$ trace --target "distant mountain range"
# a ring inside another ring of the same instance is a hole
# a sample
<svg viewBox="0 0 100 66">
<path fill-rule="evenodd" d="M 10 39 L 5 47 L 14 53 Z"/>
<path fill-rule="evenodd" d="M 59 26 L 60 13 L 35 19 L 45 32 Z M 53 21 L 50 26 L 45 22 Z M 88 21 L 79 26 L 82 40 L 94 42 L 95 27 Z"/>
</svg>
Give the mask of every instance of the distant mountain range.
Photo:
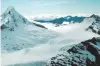
<svg viewBox="0 0 100 66">
<path fill-rule="evenodd" d="M 64 22 L 75 23 L 75 22 L 80 23 L 82 21 L 84 21 L 82 20 L 86 17 L 80 16 L 82 17 L 76 16 L 68 16 L 64 17 L 61 17 L 50 20 L 38 19 L 34 19 L 35 21 L 43 23 L 48 23 L 61 24 Z"/>
</svg>

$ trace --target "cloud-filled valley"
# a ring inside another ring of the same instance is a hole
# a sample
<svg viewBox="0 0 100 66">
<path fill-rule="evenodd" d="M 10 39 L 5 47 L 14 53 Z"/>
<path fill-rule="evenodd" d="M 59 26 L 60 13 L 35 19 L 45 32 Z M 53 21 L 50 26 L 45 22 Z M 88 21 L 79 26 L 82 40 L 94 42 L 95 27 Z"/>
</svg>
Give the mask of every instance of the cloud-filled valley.
<svg viewBox="0 0 100 66">
<path fill-rule="evenodd" d="M 46 63 L 49 59 L 55 56 L 64 52 L 65 51 L 61 50 L 62 48 L 64 49 L 65 47 L 66 51 L 75 46 L 79 44 L 80 42 L 88 40 L 94 37 L 99 37 L 100 35 L 99 36 L 100 26 L 99 28 L 100 22 L 100 17 L 96 15 L 91 16 L 89 17 L 85 17 L 80 23 L 80 19 L 79 22 L 69 22 L 65 21 L 61 24 L 58 25 L 58 24 L 47 22 L 39 22 L 32 20 L 31 21 L 27 19 L 21 15 L 12 7 L 11 7 L 7 9 L 8 10 L 4 12 L 2 16 L 1 33 L 1 50 L 2 54 L 1 55 L 2 61 L 2 65 L 6 65 L 23 64 L 29 64 L 33 62 L 33 63 L 38 62 L 42 62 Z M 48 29 L 43 28 L 43 26 L 47 28 Z M 97 44 L 100 44 L 99 41 Z M 88 51 L 86 52 L 90 55 L 88 52 Z M 98 45 L 96 46 L 100 47 Z M 70 56 L 70 54 L 67 55 Z M 42 64 L 38 65 L 41 66 L 41 65 Z M 91 27 L 93 28 L 88 28 Z M 41 27 L 42 25 L 42 29 Z M 67 50 L 66 48 L 67 46 Z M 83 53 L 84 55 L 84 52 Z"/>
</svg>

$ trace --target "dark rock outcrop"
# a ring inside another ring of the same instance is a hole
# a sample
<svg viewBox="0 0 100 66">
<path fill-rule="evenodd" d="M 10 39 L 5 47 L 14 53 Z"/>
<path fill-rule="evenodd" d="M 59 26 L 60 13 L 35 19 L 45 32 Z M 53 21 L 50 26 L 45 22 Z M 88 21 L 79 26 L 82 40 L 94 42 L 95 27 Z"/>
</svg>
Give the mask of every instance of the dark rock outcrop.
<svg viewBox="0 0 100 66">
<path fill-rule="evenodd" d="M 96 37 L 98 38 L 93 38 L 89 40 L 87 40 L 78 44 L 74 46 L 70 49 L 66 51 L 66 53 L 55 55 L 57 56 L 53 57 L 49 60 L 48 59 L 47 66 L 100 66 L 100 37 Z"/>
<path fill-rule="evenodd" d="M 34 25 L 42 28 L 47 29 L 45 26 L 39 24 L 33 23 Z"/>
</svg>

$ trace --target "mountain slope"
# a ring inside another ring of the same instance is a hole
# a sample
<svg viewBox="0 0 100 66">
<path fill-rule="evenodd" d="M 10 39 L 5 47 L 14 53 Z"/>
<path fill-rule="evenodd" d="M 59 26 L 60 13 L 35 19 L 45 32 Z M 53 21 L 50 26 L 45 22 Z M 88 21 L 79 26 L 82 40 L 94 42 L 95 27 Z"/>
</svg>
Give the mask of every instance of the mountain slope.
<svg viewBox="0 0 100 66">
<path fill-rule="evenodd" d="M 21 27 L 28 23 L 29 21 L 22 16 L 17 12 L 16 11 L 11 5 L 1 16 L 2 17 L 1 22 L 2 22 L 1 25 L 1 29 L 5 29 L 5 28 L 11 31 L 15 31 L 13 30 L 16 29 L 16 27 Z"/>
<path fill-rule="evenodd" d="M 2 43 L 1 41 L 2 46 L 1 44 L 2 48 L 1 46 L 2 51 L 15 51 L 23 49 L 23 48 L 32 47 L 35 45 L 41 44 L 42 43 L 40 42 L 45 43 L 50 39 L 48 38 L 54 38 L 56 35 L 55 36 L 50 34 L 50 32 L 52 33 L 54 32 L 49 31 L 43 28 L 45 28 L 45 27 L 41 25 L 29 22 L 29 21 L 18 13 L 13 7 L 9 7 L 3 14 L 2 16 L 2 20 L 0 21 L 2 21 L 1 28 L 1 39 Z"/>
<path fill-rule="evenodd" d="M 47 66 L 100 66 L 100 62 L 99 64 L 100 60 L 100 37 L 96 37 L 98 38 L 93 38 L 89 40 L 87 40 L 78 44 L 74 46 L 68 50 L 63 50 L 63 54 L 59 54 L 54 57 L 52 57 L 49 61 L 48 59 Z"/>
<path fill-rule="evenodd" d="M 100 35 L 100 16 L 96 15 L 92 14 L 94 15 L 89 16 L 94 19 L 96 20 L 86 29 L 89 30 Z"/>
</svg>

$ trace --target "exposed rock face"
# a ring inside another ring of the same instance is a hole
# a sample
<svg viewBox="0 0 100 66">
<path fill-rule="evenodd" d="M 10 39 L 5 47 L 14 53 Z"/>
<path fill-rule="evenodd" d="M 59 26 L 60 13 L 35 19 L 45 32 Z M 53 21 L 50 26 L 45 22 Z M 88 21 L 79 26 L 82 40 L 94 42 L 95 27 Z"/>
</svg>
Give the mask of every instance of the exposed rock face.
<svg viewBox="0 0 100 66">
<path fill-rule="evenodd" d="M 78 44 L 78 45 L 73 46 L 72 48 L 67 51 L 64 52 L 66 53 L 56 55 L 56 56 L 51 58 L 47 63 L 47 66 L 100 66 L 100 37 L 96 37 L 98 38 L 93 38 L 89 40 L 87 40 Z"/>
<path fill-rule="evenodd" d="M 33 23 L 34 25 L 42 28 L 47 29 L 45 26 L 39 24 Z"/>
<path fill-rule="evenodd" d="M 88 30 L 93 30 L 91 31 L 100 35 L 100 16 L 96 15 L 92 15 L 91 17 L 90 15 L 90 18 L 94 18 L 95 20 L 96 21 L 92 23 L 87 29 Z"/>
</svg>

